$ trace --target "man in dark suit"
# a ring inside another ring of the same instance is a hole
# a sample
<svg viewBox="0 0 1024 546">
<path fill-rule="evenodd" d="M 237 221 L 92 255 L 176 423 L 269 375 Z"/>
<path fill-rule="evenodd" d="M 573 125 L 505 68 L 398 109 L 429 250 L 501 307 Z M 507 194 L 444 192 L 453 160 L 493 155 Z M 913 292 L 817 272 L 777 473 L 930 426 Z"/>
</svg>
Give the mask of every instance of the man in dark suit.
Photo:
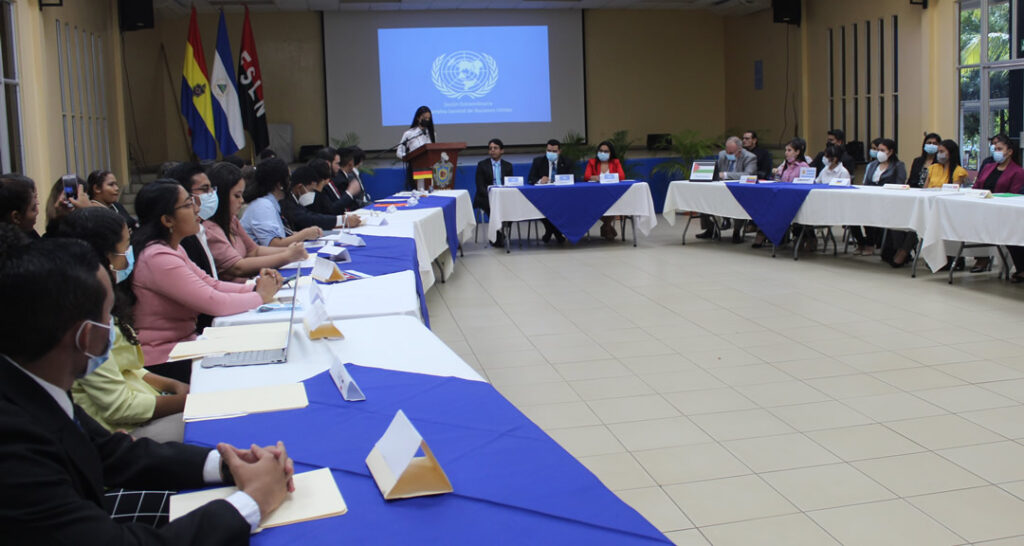
<svg viewBox="0 0 1024 546">
<path fill-rule="evenodd" d="M 0 322 L 4 335 L 0 340 L 0 439 L 0 537 L 9 544 L 247 544 L 250 532 L 284 500 L 291 486 L 292 464 L 280 442 L 275 448 L 255 448 L 245 452 L 223 443 L 215 450 L 173 442 L 162 443 L 108 431 L 71 402 L 68 392 L 74 380 L 91 372 L 106 360 L 113 337 L 111 312 L 114 300 L 110 272 L 100 264 L 94 251 L 80 240 L 53 239 L 5 250 L 0 267 L 0 297 L 12 312 L 3 313 Z M 158 528 L 128 521 L 116 522 L 119 512 L 139 510 L 136 505 L 111 506 L 105 499 L 105 488 L 158 489 L 189 489 L 222 482 L 235 483 L 240 490 L 225 499 L 211 502 L 183 517 Z"/>
<path fill-rule="evenodd" d="M 319 213 L 310 209 L 314 204 L 317 194 L 313 187 L 319 183 L 318 175 L 312 167 L 306 166 L 300 166 L 291 174 L 290 187 L 284 198 L 280 200 L 281 214 L 292 230 L 297 231 L 313 226 L 319 227 L 323 230 L 331 230 L 338 226 L 357 227 L 360 222 L 360 217 L 355 214 L 342 214 L 336 215 Z"/>
<path fill-rule="evenodd" d="M 527 182 L 531 185 L 552 183 L 556 174 L 573 174 L 573 167 L 565 158 L 560 155 L 560 142 L 554 138 L 547 142 L 545 155 L 538 157 L 533 160 Z M 543 239 L 546 244 L 554 236 L 560 244 L 565 241 L 565 237 L 546 217 L 543 221 L 546 230 Z"/>
<path fill-rule="evenodd" d="M 341 165 L 351 161 L 352 151 L 348 149 L 337 149 L 326 147 L 317 152 L 317 158 L 327 160 L 331 167 L 331 178 L 320 193 L 321 197 L 317 199 L 320 203 L 314 203 L 314 209 L 321 213 L 338 215 L 360 208 L 358 199 L 362 192 L 361 183 L 357 180 L 350 180 L 347 173 L 341 170 Z"/>
<path fill-rule="evenodd" d="M 840 161 L 852 177 L 855 171 L 856 165 L 855 159 L 846 151 L 845 144 L 845 132 L 840 129 L 833 129 L 827 132 L 827 138 L 826 147 L 830 144 L 838 145 L 842 151 Z M 810 166 L 814 167 L 819 174 L 824 167 L 822 159 L 825 151 L 822 151 L 817 154 Z"/>
<path fill-rule="evenodd" d="M 489 157 L 478 162 L 475 175 L 476 185 L 476 193 L 474 199 L 474 207 L 481 209 L 486 215 L 490 216 L 490 209 L 488 193 L 488 187 L 492 185 L 502 185 L 505 177 L 514 175 L 512 164 L 502 158 L 504 145 L 500 139 L 494 138 L 488 142 L 488 153 Z M 504 246 L 504 235 L 503 230 L 499 230 L 494 246 L 499 248 Z"/>
<path fill-rule="evenodd" d="M 755 131 L 749 130 L 742 134 L 742 145 L 744 149 L 754 154 L 757 158 L 757 175 L 760 180 L 772 180 L 771 172 L 773 167 L 772 162 L 772 156 L 771 152 L 759 146 L 759 140 Z"/>
</svg>

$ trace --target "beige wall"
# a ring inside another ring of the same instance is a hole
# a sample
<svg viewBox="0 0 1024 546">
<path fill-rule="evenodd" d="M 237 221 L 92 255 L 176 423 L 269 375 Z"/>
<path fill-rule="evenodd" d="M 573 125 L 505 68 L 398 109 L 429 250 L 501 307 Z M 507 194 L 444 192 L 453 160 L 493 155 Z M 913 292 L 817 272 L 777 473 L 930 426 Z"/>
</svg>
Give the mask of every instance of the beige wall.
<svg viewBox="0 0 1024 546">
<path fill-rule="evenodd" d="M 60 8 L 44 8 L 41 12 L 36 0 L 16 2 L 17 42 L 21 85 L 22 135 L 25 165 L 24 173 L 36 180 L 40 203 L 46 203 L 52 182 L 66 172 L 63 128 L 61 116 L 61 101 L 57 49 L 56 20 L 101 36 L 103 56 L 108 117 L 111 170 L 120 177 L 127 178 L 128 170 L 123 99 L 120 43 L 117 38 L 116 0 L 97 0 L 89 3 L 71 2 Z M 41 231 L 45 224 L 42 204 L 37 229 Z"/>
<path fill-rule="evenodd" d="M 268 123 L 292 123 L 294 145 L 325 143 L 326 131 L 321 20 L 319 12 L 251 12 L 250 17 L 258 51 L 263 81 Z M 139 134 L 132 133 L 132 146 L 141 150 L 146 163 L 152 166 L 168 160 L 187 158 L 189 150 L 183 131 L 183 119 L 180 114 L 180 85 L 185 42 L 188 29 L 188 16 L 170 19 L 157 19 L 154 29 L 125 33 L 125 54 L 132 101 Z M 199 13 L 198 21 L 208 70 L 212 72 L 218 19 L 217 12 Z M 225 14 L 232 50 L 231 72 L 235 74 L 243 19 L 243 13 L 236 10 Z M 239 154 L 248 155 L 250 146 Z M 166 62 L 160 48 L 166 52 Z"/>
<path fill-rule="evenodd" d="M 801 28 L 804 69 L 817 75 L 804 79 L 803 88 L 806 98 L 801 115 L 802 126 L 812 148 L 820 141 L 824 141 L 828 126 L 828 81 L 823 72 L 827 62 L 827 29 L 871 20 L 873 28 L 873 55 L 877 63 L 877 20 L 881 17 L 886 19 L 886 88 L 892 83 L 891 16 L 896 15 L 899 20 L 899 146 L 905 159 L 915 155 L 924 131 L 937 131 L 945 137 L 956 138 L 957 121 L 956 38 L 956 3 L 952 0 L 930 0 L 928 10 L 902 2 L 887 0 L 861 0 L 854 2 L 839 0 L 810 0 L 804 6 L 804 23 Z M 880 135 L 874 122 L 872 137 L 892 137 L 892 125 L 888 122 L 885 135 Z M 847 133 L 852 132 L 852 117 L 848 117 Z M 887 100 L 886 110 L 891 113 L 891 105 Z M 837 64 L 840 54 L 838 48 L 835 53 Z M 848 86 L 852 81 L 852 71 L 848 76 Z"/>
<path fill-rule="evenodd" d="M 757 130 L 761 146 L 778 148 L 800 132 L 797 122 L 802 105 L 802 77 L 800 32 L 796 26 L 772 23 L 772 10 L 764 10 L 747 16 L 725 18 L 722 41 L 725 57 L 725 128 L 740 137 L 740 132 L 748 129 Z M 754 63 L 759 60 L 763 62 L 763 89 L 754 89 Z M 787 33 L 789 40 L 788 101 L 787 96 L 787 67 L 786 63 Z"/>
<path fill-rule="evenodd" d="M 642 141 L 648 133 L 673 133 L 692 128 L 707 137 L 719 136 L 725 130 L 725 72 L 722 48 L 723 18 L 710 13 L 678 10 L 656 11 L 626 10 L 593 10 L 584 12 L 588 140 L 595 142 L 610 136 L 616 130 L 625 129 Z"/>
</svg>

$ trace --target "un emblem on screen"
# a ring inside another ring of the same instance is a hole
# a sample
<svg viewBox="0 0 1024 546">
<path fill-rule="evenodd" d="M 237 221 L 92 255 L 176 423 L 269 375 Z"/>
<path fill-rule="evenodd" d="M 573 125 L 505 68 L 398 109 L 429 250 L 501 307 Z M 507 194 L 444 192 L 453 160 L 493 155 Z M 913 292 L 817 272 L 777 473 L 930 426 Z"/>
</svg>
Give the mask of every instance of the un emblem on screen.
<svg viewBox="0 0 1024 546">
<path fill-rule="evenodd" d="M 432 80 L 436 88 L 445 96 L 456 99 L 467 97 L 476 99 L 485 96 L 493 89 L 498 79 L 498 65 L 490 55 L 472 51 L 462 50 L 447 54 L 438 56 L 433 63 L 432 70 Z"/>
</svg>

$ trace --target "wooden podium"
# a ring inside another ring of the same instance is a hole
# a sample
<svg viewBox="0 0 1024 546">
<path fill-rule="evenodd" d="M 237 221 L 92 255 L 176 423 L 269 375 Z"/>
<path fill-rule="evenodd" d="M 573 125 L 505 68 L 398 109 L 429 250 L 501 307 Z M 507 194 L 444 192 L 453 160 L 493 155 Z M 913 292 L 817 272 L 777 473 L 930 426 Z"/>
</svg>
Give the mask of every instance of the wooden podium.
<svg viewBox="0 0 1024 546">
<path fill-rule="evenodd" d="M 424 188 L 428 191 L 435 189 L 454 189 L 458 152 L 466 148 L 466 142 L 455 142 L 453 143 L 432 143 L 424 145 L 406 154 L 403 159 L 407 165 L 407 169 L 411 172 L 432 170 L 432 178 L 424 180 Z M 413 188 L 417 186 L 414 179 Z"/>
</svg>

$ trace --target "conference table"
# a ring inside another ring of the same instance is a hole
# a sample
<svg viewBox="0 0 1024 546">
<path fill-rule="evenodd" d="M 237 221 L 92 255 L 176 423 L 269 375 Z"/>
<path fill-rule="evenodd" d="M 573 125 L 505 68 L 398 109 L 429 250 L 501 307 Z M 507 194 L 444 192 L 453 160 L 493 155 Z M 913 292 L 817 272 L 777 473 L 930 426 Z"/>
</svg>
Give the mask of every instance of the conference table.
<svg viewBox="0 0 1024 546">
<path fill-rule="evenodd" d="M 944 241 L 1020 246 L 1024 246 L 1024 195 L 1008 196 L 999 196 L 983 199 L 960 193 L 950 193 L 935 201 L 922 236 L 921 254 L 934 271 L 946 264 L 947 249 Z"/>
<path fill-rule="evenodd" d="M 814 226 L 829 225 L 874 226 L 884 228 L 915 231 L 924 242 L 921 256 L 934 272 L 946 265 L 946 257 L 941 240 L 988 242 L 983 240 L 958 238 L 966 234 L 982 237 L 993 237 L 982 225 L 992 222 L 981 210 L 997 210 L 981 204 L 993 200 L 971 197 L 963 193 L 924 188 L 890 189 L 874 186 L 852 186 L 843 191 L 810 191 L 791 222 Z M 692 211 L 729 218 L 752 219 L 724 182 L 706 182 L 672 181 L 669 186 L 663 211 L 663 215 L 670 225 L 675 225 L 677 212 Z M 963 209 L 955 213 L 945 212 L 945 217 L 960 219 L 956 222 L 935 222 L 937 211 L 948 211 L 950 202 L 975 204 L 960 207 L 974 209 L 973 216 L 978 221 L 964 221 Z M 1005 220 L 1024 209 L 1011 203 L 998 208 Z M 1000 234 L 1005 239 L 1010 237 L 1012 223 L 1007 223 Z M 755 186 L 769 191 L 772 185 L 760 183 Z"/>
<path fill-rule="evenodd" d="M 499 393 L 418 321 L 407 315 L 333 321 L 346 339 L 310 341 L 302 329 L 293 330 L 287 363 L 273 365 L 203 369 L 199 360 L 193 364 L 192 392 L 205 393 L 297 382 L 303 382 L 310 404 L 301 409 L 186 423 L 185 442 L 205 446 L 226 442 L 238 445 L 285 443 L 298 473 L 328 467 L 349 509 L 344 515 L 267 529 L 251 536 L 253 545 L 302 544 L 308 546 L 344 543 L 363 544 L 672 544 L 662 533 L 626 504 Z M 425 440 L 452 483 L 454 492 L 385 502 L 365 463 L 365 458 L 399 409 L 405 413 Z M 326 371 L 333 362 L 344 363 L 366 397 L 366 401 L 346 402 Z"/>
<path fill-rule="evenodd" d="M 507 242 L 511 236 L 511 225 L 505 226 L 506 222 L 547 219 L 565 235 L 570 242 L 576 243 L 604 216 L 622 216 L 631 218 L 633 223 L 633 242 L 636 247 L 636 230 L 647 236 L 658 222 L 649 185 L 645 182 L 624 181 L 619 183 L 578 183 L 567 185 L 552 184 L 519 186 L 492 186 L 487 189 L 491 210 L 487 236 L 491 242 L 496 241 L 499 229 L 505 229 Z M 505 248 L 507 253 L 511 251 L 511 245 L 506 243 Z"/>
</svg>

